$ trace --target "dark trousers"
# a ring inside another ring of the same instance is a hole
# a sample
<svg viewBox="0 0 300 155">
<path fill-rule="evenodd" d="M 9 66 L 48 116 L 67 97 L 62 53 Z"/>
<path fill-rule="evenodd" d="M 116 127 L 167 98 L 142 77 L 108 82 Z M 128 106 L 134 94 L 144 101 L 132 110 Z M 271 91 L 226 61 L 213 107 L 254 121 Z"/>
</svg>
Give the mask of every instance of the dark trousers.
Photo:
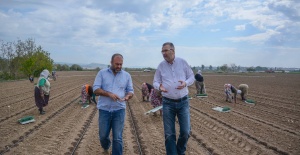
<svg viewBox="0 0 300 155">
<path fill-rule="evenodd" d="M 47 106 L 48 104 L 49 99 L 49 95 L 44 95 L 44 100 L 41 96 L 40 93 L 40 89 L 37 87 L 35 87 L 34 94 L 35 101 L 36 105 L 40 110 L 44 108 L 43 107 Z"/>
</svg>

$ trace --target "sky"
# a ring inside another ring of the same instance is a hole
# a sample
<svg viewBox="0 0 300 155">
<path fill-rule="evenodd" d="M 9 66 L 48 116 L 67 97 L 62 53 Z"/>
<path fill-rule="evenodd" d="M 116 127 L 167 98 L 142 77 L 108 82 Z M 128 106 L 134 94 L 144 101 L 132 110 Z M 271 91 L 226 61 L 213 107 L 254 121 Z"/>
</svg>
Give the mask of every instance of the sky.
<svg viewBox="0 0 300 155">
<path fill-rule="evenodd" d="M 13 42 L 20 39 L 24 41 L 31 38 L 46 51 L 50 52 L 50 57 L 56 62 L 83 64 L 95 63 L 110 64 L 111 56 L 115 53 L 123 54 L 123 67 L 149 67 L 156 68 L 160 62 L 164 60 L 161 53 L 162 43 L 171 42 L 175 45 L 175 55 L 184 59 L 192 66 L 213 66 L 232 65 L 249 67 L 254 66 L 300 68 L 300 2 L 295 0 L 176 0 L 70 0 L 0 0 L 0 40 L 7 42 Z"/>
</svg>

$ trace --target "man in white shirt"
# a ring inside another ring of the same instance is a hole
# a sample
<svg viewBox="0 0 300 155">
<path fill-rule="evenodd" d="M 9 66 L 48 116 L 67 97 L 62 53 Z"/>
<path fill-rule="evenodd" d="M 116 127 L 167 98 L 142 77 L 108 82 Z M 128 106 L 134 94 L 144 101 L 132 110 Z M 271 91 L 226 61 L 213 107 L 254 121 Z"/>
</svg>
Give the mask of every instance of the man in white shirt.
<svg viewBox="0 0 300 155">
<path fill-rule="evenodd" d="M 188 90 L 187 86 L 193 85 L 194 81 L 194 74 L 189 65 L 184 59 L 175 56 L 175 48 L 172 42 L 165 42 L 162 47 L 162 54 L 165 60 L 160 63 L 155 73 L 153 84 L 154 88 L 162 91 L 163 113 L 163 119 L 165 139 L 165 144 L 167 155 L 171 155 L 180 154 L 180 155 L 185 154 L 187 144 L 191 129 L 190 124 L 190 113 L 188 95 Z M 180 132 L 176 145 L 175 120 L 176 114 L 177 116 L 180 128 Z"/>
</svg>

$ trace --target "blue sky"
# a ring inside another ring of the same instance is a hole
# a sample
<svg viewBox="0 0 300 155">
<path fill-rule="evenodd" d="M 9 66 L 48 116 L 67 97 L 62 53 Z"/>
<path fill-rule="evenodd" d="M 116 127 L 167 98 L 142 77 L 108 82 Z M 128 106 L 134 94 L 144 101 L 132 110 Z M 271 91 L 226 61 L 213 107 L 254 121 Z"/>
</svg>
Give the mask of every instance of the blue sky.
<svg viewBox="0 0 300 155">
<path fill-rule="evenodd" d="M 91 0 L 50 0 L 46 1 L 26 0 L 0 0 L 0 39 L 7 42 L 33 38 L 37 44 L 50 53 L 50 57 L 56 62 L 61 62 L 81 64 L 96 63 L 109 64 L 112 54 L 121 53 L 124 57 L 124 67 L 145 66 L 156 68 L 163 59 L 161 52 L 161 47 L 164 42 L 174 42 L 176 56 L 186 59 L 191 66 L 198 66 L 205 65 L 220 66 L 224 64 L 241 66 L 288 67 L 295 67 L 300 68 L 300 3 L 295 0 L 193 0 L 186 1 L 180 0 L 170 0 L 166 1 L 156 0 L 111 0 L 107 1 Z"/>
</svg>

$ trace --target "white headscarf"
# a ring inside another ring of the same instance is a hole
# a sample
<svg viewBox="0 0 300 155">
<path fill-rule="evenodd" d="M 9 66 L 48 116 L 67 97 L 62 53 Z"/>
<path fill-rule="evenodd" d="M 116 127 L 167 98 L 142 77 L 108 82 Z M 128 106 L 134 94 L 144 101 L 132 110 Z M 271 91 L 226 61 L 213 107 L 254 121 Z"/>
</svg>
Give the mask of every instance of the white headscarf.
<svg viewBox="0 0 300 155">
<path fill-rule="evenodd" d="M 45 69 L 40 73 L 40 77 L 43 77 L 47 79 L 50 73 L 49 72 L 47 69 Z"/>
<path fill-rule="evenodd" d="M 200 70 L 199 69 L 197 73 L 201 75 L 202 75 L 202 71 Z"/>
<path fill-rule="evenodd" d="M 243 92 L 241 90 L 237 90 L 237 94 L 241 94 Z"/>
</svg>

